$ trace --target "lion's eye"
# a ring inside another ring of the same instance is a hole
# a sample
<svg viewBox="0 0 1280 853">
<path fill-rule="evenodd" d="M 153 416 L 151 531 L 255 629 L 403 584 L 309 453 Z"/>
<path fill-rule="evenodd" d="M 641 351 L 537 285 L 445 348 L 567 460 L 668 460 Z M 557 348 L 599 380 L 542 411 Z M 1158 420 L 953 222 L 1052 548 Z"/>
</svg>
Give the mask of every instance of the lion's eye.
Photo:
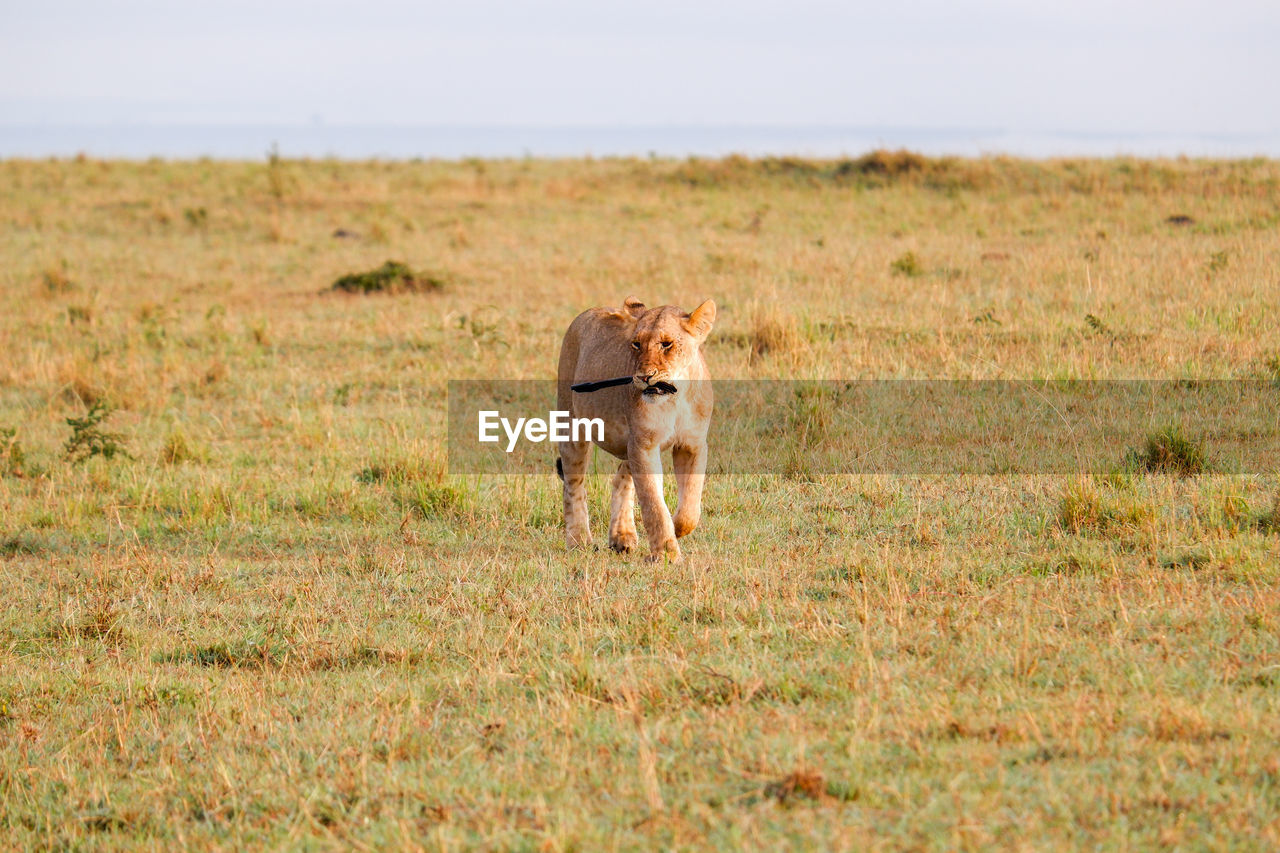
<svg viewBox="0 0 1280 853">
<path fill-rule="evenodd" d="M 641 349 L 641 343 L 638 341 L 633 341 L 631 344 L 632 348 L 638 351 Z"/>
<path fill-rule="evenodd" d="M 662 340 L 661 345 L 664 350 L 670 349 L 674 342 L 668 340 L 663 342 Z"/>
</svg>

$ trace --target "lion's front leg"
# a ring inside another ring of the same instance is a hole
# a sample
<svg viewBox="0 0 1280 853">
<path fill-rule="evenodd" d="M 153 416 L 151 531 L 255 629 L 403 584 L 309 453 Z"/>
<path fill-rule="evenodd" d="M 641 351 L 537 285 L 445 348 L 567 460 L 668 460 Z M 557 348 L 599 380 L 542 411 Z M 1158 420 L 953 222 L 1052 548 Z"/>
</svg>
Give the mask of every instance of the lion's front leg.
<svg viewBox="0 0 1280 853">
<path fill-rule="evenodd" d="M 611 515 L 609 531 L 609 544 L 613 550 L 622 553 L 627 553 L 633 550 L 638 540 L 634 516 L 635 489 L 628 462 L 623 461 L 612 481 Z"/>
<path fill-rule="evenodd" d="M 701 511 L 701 501 L 705 478 L 705 472 L 707 461 L 707 452 L 706 445 L 691 448 L 677 447 L 673 448 L 673 461 L 678 490 L 677 508 L 674 520 L 674 532 L 676 537 L 682 537 L 693 531 L 699 523 Z"/>
<path fill-rule="evenodd" d="M 661 454 L 661 448 L 641 449 L 633 445 L 629 447 L 628 462 L 649 545 L 648 561 L 655 562 L 666 556 L 673 562 L 678 562 L 681 556 L 670 514 L 663 498 Z"/>
<path fill-rule="evenodd" d="M 586 443 L 565 443 L 560 446 L 561 473 L 563 478 L 563 492 L 565 520 L 566 543 L 569 549 L 588 546 L 592 543 L 589 521 L 586 488 L 585 483 L 586 471 L 591 445 Z"/>
</svg>

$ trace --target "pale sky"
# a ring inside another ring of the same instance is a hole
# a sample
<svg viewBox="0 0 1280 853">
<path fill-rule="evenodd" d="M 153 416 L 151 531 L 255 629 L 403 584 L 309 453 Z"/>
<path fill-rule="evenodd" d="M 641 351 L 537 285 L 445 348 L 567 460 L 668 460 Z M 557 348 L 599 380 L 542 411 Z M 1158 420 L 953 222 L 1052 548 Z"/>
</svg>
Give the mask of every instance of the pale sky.
<svg viewBox="0 0 1280 853">
<path fill-rule="evenodd" d="M 0 0 L 0 125 L 67 123 L 594 125 L 720 124 L 902 126 L 1122 133 L 1274 134 L 1280 131 L 1280 0 L 1078 0 L 1050 3 L 980 0 L 880 2 L 721 0 L 622 2 L 579 0 L 429 2 L 298 0 L 246 2 Z"/>
</svg>

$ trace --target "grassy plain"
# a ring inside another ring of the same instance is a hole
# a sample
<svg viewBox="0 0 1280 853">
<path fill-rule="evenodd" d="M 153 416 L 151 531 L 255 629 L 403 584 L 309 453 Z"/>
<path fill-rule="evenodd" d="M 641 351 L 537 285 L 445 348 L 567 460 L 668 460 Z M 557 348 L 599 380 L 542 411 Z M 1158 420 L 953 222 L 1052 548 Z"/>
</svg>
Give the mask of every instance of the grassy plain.
<svg viewBox="0 0 1280 853">
<path fill-rule="evenodd" d="M 1273 849 L 1280 845 L 1280 496 L 1276 475 L 1049 477 L 736 476 L 709 481 L 703 526 L 685 541 L 685 563 L 653 567 L 636 557 L 564 552 L 556 477 L 460 478 L 445 472 L 445 381 L 456 378 L 551 378 L 561 331 L 579 310 L 635 294 L 652 304 L 716 299 L 722 310 L 707 355 L 717 378 L 1280 378 L 1280 165 L 1274 162 L 946 160 L 884 155 L 855 161 L 156 162 L 0 161 L 0 827 L 0 847 L 260 846 L 581 849 L 811 846 L 831 849 L 1085 846 Z M 337 278 L 403 261 L 430 283 L 392 296 L 327 292 Z M 101 402 L 122 454 L 67 460 L 68 423 Z M 596 537 L 603 539 L 605 482 L 591 493 Z"/>
</svg>

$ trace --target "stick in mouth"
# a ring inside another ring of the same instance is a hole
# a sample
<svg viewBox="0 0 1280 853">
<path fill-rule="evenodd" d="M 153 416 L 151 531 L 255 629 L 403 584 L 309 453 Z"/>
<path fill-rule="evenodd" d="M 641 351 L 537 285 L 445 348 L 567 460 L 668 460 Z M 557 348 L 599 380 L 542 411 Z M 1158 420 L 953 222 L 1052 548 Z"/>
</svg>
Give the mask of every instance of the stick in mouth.
<svg viewBox="0 0 1280 853">
<path fill-rule="evenodd" d="M 588 393 L 607 388 L 631 384 L 634 378 L 627 376 L 612 379 L 580 383 L 571 385 L 571 390 L 580 393 Z M 643 394 L 649 396 L 672 394 L 677 393 L 677 388 L 671 383 L 664 381 L 659 381 L 644 389 Z"/>
<path fill-rule="evenodd" d="M 632 383 L 633 379 L 631 376 L 626 376 L 612 379 L 580 383 L 571 385 L 571 390 L 575 392 L 584 393 L 592 392 L 606 388 L 624 385 Z"/>
</svg>

